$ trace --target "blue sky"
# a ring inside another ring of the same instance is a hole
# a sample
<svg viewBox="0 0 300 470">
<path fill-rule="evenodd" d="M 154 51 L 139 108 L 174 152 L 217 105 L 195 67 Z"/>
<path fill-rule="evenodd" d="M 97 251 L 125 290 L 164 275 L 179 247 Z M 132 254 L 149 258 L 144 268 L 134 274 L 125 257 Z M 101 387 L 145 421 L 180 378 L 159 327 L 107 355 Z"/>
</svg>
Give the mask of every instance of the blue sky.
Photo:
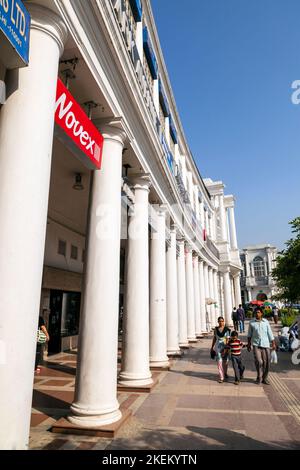
<svg viewBox="0 0 300 470">
<path fill-rule="evenodd" d="M 234 194 L 236 198 L 236 219 L 239 248 L 249 244 L 270 243 L 281 249 L 291 234 L 289 221 L 300 215 L 300 106 L 292 103 L 292 82 L 300 79 L 300 0 L 188 0 L 151 0 L 152 7 L 166 64 L 185 134 L 203 177 L 210 177 L 215 180 L 224 180 L 226 194 Z"/>
</svg>

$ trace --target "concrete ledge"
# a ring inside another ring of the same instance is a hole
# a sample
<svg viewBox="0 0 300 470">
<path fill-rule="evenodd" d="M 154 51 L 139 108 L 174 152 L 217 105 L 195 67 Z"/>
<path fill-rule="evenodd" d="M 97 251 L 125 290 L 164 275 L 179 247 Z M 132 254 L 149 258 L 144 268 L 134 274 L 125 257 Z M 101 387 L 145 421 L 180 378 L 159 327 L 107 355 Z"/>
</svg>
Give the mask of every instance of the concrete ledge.
<svg viewBox="0 0 300 470">
<path fill-rule="evenodd" d="M 191 344 L 198 343 L 198 340 L 196 339 L 192 339 L 194 340 L 190 340 L 188 341 L 190 345 Z"/>
<path fill-rule="evenodd" d="M 75 425 L 71 423 L 65 418 L 61 418 L 56 424 L 52 426 L 51 431 L 54 433 L 70 434 L 100 437 L 110 438 L 114 438 L 119 430 L 131 415 L 132 414 L 131 410 L 122 410 L 122 416 L 120 420 L 114 423 L 97 427 L 85 428 Z"/>
<path fill-rule="evenodd" d="M 131 386 L 133 385 L 128 386 L 119 384 L 117 386 L 117 391 L 133 392 L 138 393 L 150 393 L 155 386 L 156 386 L 159 381 L 158 377 L 152 377 L 153 381 L 153 383 L 148 385 L 140 386 Z"/>
</svg>

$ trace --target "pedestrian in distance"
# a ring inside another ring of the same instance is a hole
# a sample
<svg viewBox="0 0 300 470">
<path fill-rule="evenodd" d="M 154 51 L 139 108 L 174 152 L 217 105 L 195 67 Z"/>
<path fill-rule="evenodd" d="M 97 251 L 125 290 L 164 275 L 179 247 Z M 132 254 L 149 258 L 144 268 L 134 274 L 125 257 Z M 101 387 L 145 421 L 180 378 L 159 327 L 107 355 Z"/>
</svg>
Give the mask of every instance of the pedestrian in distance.
<svg viewBox="0 0 300 470">
<path fill-rule="evenodd" d="M 237 311 L 236 307 L 234 307 L 232 313 L 232 319 L 234 326 L 234 330 L 238 331 L 238 324 Z"/>
<path fill-rule="evenodd" d="M 38 327 L 37 347 L 36 348 L 35 369 L 35 373 L 40 373 L 40 367 L 39 367 L 43 359 L 43 348 L 45 343 L 50 340 L 50 338 L 47 330 L 45 324 L 44 320 L 42 316 L 39 316 Z"/>
<path fill-rule="evenodd" d="M 234 371 L 235 375 L 235 380 L 234 385 L 238 385 L 243 378 L 245 367 L 242 362 L 241 351 L 242 353 L 242 348 L 247 346 L 241 342 L 238 337 L 238 331 L 232 331 L 230 338 L 225 348 L 230 351 L 231 358 Z"/>
<path fill-rule="evenodd" d="M 245 331 L 245 313 L 244 309 L 243 309 L 241 304 L 239 304 L 239 308 L 237 310 L 237 317 L 239 324 L 240 329 L 240 333 L 244 333 Z"/>
<path fill-rule="evenodd" d="M 273 315 L 274 323 L 277 324 L 278 322 L 278 316 L 279 314 L 278 309 L 275 305 L 273 308 Z"/>
<path fill-rule="evenodd" d="M 276 350 L 275 340 L 268 320 L 264 319 L 262 310 L 258 307 L 255 313 L 256 319 L 249 322 L 248 337 L 248 343 L 247 348 L 250 353 L 253 345 L 254 359 L 257 372 L 257 377 L 255 383 L 258 384 L 262 383 L 268 385 L 269 385 L 268 376 L 270 368 L 270 344 L 273 350 Z"/>
<path fill-rule="evenodd" d="M 226 344 L 230 337 L 230 329 L 225 325 L 225 321 L 223 317 L 218 317 L 218 326 L 214 330 L 214 334 L 211 349 L 211 357 L 214 357 L 214 352 L 216 353 L 216 357 L 219 375 L 219 379 L 218 382 L 221 383 L 228 379 L 227 371 L 228 369 L 228 354 L 225 348 Z"/>
</svg>

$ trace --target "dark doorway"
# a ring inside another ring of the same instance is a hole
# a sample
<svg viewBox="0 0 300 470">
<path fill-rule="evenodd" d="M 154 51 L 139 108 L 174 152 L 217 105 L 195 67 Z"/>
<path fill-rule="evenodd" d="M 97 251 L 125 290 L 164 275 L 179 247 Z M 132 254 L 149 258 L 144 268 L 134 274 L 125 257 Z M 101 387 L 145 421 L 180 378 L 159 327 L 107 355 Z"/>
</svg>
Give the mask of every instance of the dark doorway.
<svg viewBox="0 0 300 470">
<path fill-rule="evenodd" d="M 49 327 L 49 332 L 50 340 L 48 344 L 48 354 L 56 354 L 61 352 L 62 344 L 62 337 L 73 336 L 78 335 L 79 329 L 80 303 L 81 294 L 78 292 L 68 292 L 56 290 L 52 290 L 50 294 L 50 304 Z"/>
</svg>

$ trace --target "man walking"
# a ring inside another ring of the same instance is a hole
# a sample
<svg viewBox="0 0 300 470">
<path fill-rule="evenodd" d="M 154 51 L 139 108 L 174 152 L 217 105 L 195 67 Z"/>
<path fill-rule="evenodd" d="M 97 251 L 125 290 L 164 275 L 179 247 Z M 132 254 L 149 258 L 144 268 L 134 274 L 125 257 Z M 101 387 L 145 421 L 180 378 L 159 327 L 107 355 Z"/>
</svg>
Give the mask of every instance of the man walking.
<svg viewBox="0 0 300 470">
<path fill-rule="evenodd" d="M 272 345 L 272 349 L 276 349 L 274 337 L 269 323 L 266 319 L 262 319 L 263 315 L 262 311 L 258 308 L 256 311 L 256 319 L 249 322 L 249 326 L 248 335 L 248 343 L 247 347 L 249 352 L 251 351 L 251 344 L 253 345 L 254 359 L 257 372 L 257 378 L 255 382 L 257 384 L 263 383 L 267 385 L 270 384 L 267 378 L 269 373 L 270 365 L 270 342 Z"/>
<path fill-rule="evenodd" d="M 240 329 L 240 333 L 244 333 L 245 331 L 245 314 L 244 309 L 243 309 L 241 304 L 239 304 L 239 307 L 237 311 L 237 319 L 239 323 Z"/>
<path fill-rule="evenodd" d="M 234 326 L 234 330 L 237 331 L 238 331 L 238 324 L 237 311 L 236 307 L 234 307 L 232 313 L 232 319 Z"/>
</svg>

